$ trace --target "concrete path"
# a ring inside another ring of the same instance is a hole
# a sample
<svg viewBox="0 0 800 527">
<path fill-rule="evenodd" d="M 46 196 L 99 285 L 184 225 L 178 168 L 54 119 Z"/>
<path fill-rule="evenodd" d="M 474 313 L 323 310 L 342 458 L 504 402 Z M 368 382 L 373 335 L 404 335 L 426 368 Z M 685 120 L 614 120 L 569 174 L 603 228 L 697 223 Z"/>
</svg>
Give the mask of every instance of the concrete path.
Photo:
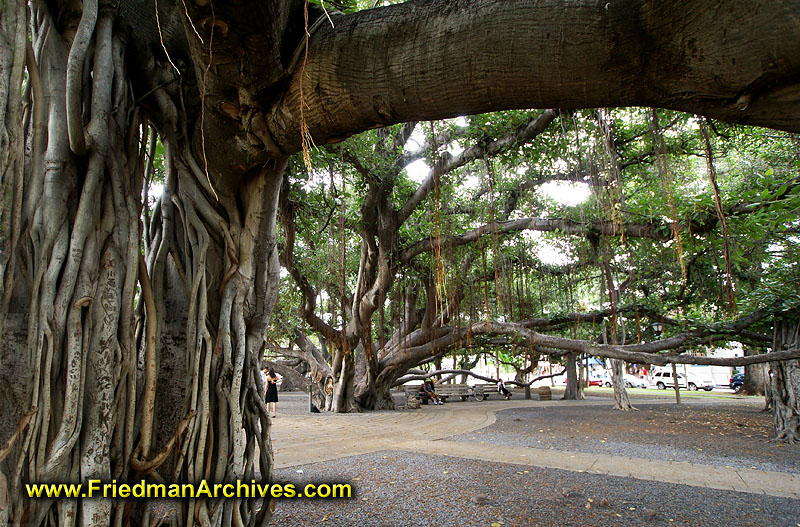
<svg viewBox="0 0 800 527">
<path fill-rule="evenodd" d="M 298 416 L 280 416 L 273 422 L 272 441 L 276 469 L 384 450 L 396 450 L 522 465 L 637 478 L 679 484 L 800 499 L 800 475 L 741 468 L 737 468 L 545 449 L 450 441 L 444 438 L 480 429 L 494 423 L 496 411 L 517 407 L 581 405 L 611 406 L 608 400 L 586 401 L 516 401 L 457 402 L 439 406 L 423 406 L 419 411 L 381 412 L 358 414 L 310 414 Z"/>
</svg>

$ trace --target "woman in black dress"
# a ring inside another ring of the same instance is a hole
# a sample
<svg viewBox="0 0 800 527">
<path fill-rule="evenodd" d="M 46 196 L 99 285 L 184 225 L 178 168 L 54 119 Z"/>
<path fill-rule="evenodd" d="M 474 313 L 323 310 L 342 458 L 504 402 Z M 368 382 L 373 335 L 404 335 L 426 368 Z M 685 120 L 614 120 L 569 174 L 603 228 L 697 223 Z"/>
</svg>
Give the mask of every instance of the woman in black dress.
<svg viewBox="0 0 800 527">
<path fill-rule="evenodd" d="M 274 419 L 276 416 L 276 410 L 278 399 L 278 393 L 277 386 L 278 378 L 273 368 L 270 368 L 267 374 L 266 383 L 267 381 L 267 387 L 265 399 L 267 406 L 267 410 Z"/>
</svg>

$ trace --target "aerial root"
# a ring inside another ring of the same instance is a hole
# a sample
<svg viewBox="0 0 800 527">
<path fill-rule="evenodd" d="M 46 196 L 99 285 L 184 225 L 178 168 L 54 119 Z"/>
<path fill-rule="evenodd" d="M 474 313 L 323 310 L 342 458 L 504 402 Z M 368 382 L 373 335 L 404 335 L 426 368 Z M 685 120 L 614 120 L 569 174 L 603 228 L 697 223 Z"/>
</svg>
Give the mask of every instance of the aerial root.
<svg viewBox="0 0 800 527">
<path fill-rule="evenodd" d="M 19 436 L 27 427 L 34 415 L 35 415 L 38 408 L 34 407 L 21 418 L 14 433 L 12 435 L 0 449 L 0 462 L 1 464 L 11 451 L 14 444 Z"/>
<path fill-rule="evenodd" d="M 131 467 L 135 470 L 138 476 L 144 476 L 149 474 L 156 470 L 167 458 L 170 452 L 177 440 L 187 429 L 191 421 L 196 415 L 196 410 L 191 410 L 186 417 L 180 421 L 176 427 L 176 431 L 170 439 L 156 456 L 150 460 L 145 460 L 134 457 L 130 460 Z"/>
</svg>

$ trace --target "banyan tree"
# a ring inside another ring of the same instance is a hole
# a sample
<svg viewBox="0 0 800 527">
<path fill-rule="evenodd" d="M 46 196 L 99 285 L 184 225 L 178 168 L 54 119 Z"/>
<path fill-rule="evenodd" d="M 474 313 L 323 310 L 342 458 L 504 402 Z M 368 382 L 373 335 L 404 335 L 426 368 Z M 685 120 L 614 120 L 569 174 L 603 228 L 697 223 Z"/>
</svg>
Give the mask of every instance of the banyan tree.
<svg viewBox="0 0 800 527">
<path fill-rule="evenodd" d="M 257 366 L 277 292 L 279 270 L 276 225 L 282 173 L 290 155 L 378 126 L 511 108 L 571 108 L 640 105 L 684 110 L 723 120 L 798 131 L 800 52 L 797 2 L 730 1 L 721 3 L 630 1 L 435 0 L 357 9 L 355 5 L 322 6 L 299 0 L 253 2 L 94 0 L 81 2 L 4 0 L 0 9 L 0 332 L 0 525 L 143 525 L 151 519 L 143 501 L 22 499 L 24 483 L 99 480 L 232 481 L 270 475 L 269 423 L 261 401 Z M 273 504 L 250 499 L 203 499 L 181 500 L 177 517 L 181 525 L 267 525 Z M 149 213 L 142 214 L 156 151 L 163 148 L 164 190 Z M 777 332 L 796 347 L 796 323 Z M 793 401 L 787 423 L 798 406 L 789 393 L 775 393 L 782 402 Z M 787 370 L 788 385 L 796 389 L 797 376 Z"/>
</svg>

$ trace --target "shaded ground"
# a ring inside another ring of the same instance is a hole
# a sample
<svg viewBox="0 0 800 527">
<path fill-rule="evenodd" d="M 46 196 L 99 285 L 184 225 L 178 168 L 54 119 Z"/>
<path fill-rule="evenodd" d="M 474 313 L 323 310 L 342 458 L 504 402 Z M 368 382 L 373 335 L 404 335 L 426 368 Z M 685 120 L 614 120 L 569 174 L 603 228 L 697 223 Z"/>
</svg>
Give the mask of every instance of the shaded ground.
<svg viewBox="0 0 800 527">
<path fill-rule="evenodd" d="M 383 451 L 275 470 L 274 482 L 295 484 L 299 490 L 309 483 L 351 483 L 355 497 L 340 500 L 278 499 L 273 526 L 414 527 L 484 526 L 491 527 L 563 526 L 567 527 L 618 526 L 800 527 L 800 500 L 666 483 L 647 480 L 398 451 Z M 668 401 L 637 401 L 640 412 L 613 412 L 609 406 L 567 405 L 501 410 L 494 425 L 443 441 L 457 451 L 459 444 L 453 440 L 591 452 L 658 459 L 670 456 L 707 465 L 757 467 L 798 473 L 799 446 L 777 446 L 766 441 L 771 431 L 771 416 L 760 413 L 760 400 L 709 398 L 678 407 Z M 280 426 L 280 417 L 308 413 L 305 394 L 282 394 L 276 426 Z"/>
<path fill-rule="evenodd" d="M 497 527 L 530 526 L 585 526 L 684 525 L 761 527 L 772 526 L 795 527 L 800 521 L 800 504 L 798 500 L 707 489 L 649 481 L 548 469 L 535 469 L 515 465 L 400 452 L 379 452 L 275 471 L 276 480 L 293 482 L 301 486 L 309 482 L 349 481 L 355 488 L 356 496 L 349 500 L 280 500 L 272 523 L 279 526 L 492 526 Z"/>
<path fill-rule="evenodd" d="M 523 408 L 498 412 L 496 423 L 484 429 L 451 438 L 456 440 L 531 447 L 676 461 L 787 472 L 800 472 L 800 446 L 769 442 L 773 429 L 773 418 L 771 414 L 760 412 L 761 406 L 744 401 L 729 403 L 720 401 L 694 402 L 690 404 L 675 405 L 671 403 L 635 403 L 639 411 L 629 412 L 611 411 L 608 407 L 587 406 Z"/>
</svg>

